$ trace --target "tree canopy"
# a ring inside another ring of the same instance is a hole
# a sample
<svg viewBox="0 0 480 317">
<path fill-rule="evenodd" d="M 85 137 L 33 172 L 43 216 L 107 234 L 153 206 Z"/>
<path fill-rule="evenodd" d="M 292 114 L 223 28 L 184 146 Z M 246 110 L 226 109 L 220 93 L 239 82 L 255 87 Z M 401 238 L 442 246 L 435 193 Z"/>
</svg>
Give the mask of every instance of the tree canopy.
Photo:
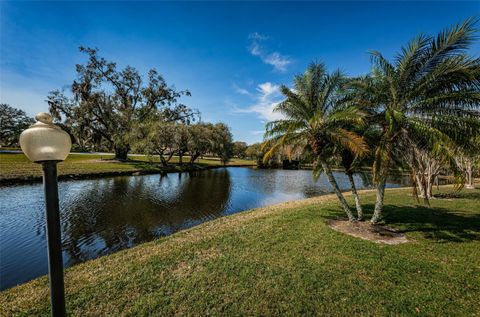
<svg viewBox="0 0 480 317">
<path fill-rule="evenodd" d="M 98 140 L 105 141 L 111 149 L 115 151 L 116 159 L 126 159 L 131 148 L 130 135 L 135 122 L 146 120 L 150 115 L 159 115 L 164 121 L 171 122 L 179 121 L 188 123 L 193 120 L 196 112 L 179 102 L 179 98 L 190 95 L 189 90 L 177 90 L 173 87 L 168 86 L 164 78 L 154 68 L 150 69 L 145 79 L 135 68 L 128 66 L 120 70 L 116 63 L 108 61 L 98 55 L 98 49 L 80 47 L 80 51 L 86 54 L 89 60 L 84 64 L 76 64 L 77 77 L 71 85 L 71 97 L 58 90 L 52 91 L 47 98 L 50 110 L 56 119 L 63 122 L 65 126 L 77 139 Z"/>
<path fill-rule="evenodd" d="M 29 117 L 23 110 L 12 107 L 7 104 L 0 104 L 0 146 L 13 146 L 18 145 L 19 136 L 23 130 L 27 129 L 30 125 L 34 123 L 33 118 Z"/>
</svg>

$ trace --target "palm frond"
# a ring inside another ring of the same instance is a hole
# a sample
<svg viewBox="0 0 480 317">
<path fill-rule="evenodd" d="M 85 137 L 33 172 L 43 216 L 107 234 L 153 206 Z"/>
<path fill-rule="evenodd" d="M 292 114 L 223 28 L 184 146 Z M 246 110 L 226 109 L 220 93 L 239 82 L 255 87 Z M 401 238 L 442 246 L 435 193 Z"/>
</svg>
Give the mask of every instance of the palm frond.
<svg viewBox="0 0 480 317">
<path fill-rule="evenodd" d="M 364 156 L 369 150 L 369 148 L 363 137 L 362 137 L 355 133 L 342 128 L 337 128 L 330 133 L 330 137 L 337 143 L 341 145 L 346 149 L 356 156 Z"/>
<path fill-rule="evenodd" d="M 334 110 L 329 116 L 326 121 L 328 125 L 329 124 L 338 126 L 348 124 L 352 124 L 362 126 L 365 124 L 366 114 L 364 111 L 360 110 L 360 108 L 355 106 L 347 106 L 349 107 L 339 108 Z"/>
</svg>

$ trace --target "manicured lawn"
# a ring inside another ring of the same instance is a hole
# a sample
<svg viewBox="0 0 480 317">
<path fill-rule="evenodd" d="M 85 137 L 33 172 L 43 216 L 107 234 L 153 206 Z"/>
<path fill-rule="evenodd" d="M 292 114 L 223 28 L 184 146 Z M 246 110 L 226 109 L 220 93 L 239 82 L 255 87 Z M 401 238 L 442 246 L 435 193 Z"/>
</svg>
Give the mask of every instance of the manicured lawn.
<svg viewBox="0 0 480 317">
<path fill-rule="evenodd" d="M 325 220 L 343 215 L 334 197 L 327 196 L 258 209 L 215 220 L 159 240 L 72 267 L 66 271 L 67 311 L 74 316 L 163 316 L 179 315 L 202 316 L 243 316 L 248 315 L 293 316 L 304 315 L 349 316 L 357 315 L 372 316 L 479 316 L 478 301 L 480 294 L 480 190 L 464 190 L 457 198 L 432 200 L 429 207 L 409 196 L 410 189 L 387 190 L 385 211 L 387 222 L 405 232 L 412 242 L 399 245 L 382 245 L 348 236 L 330 229 Z M 33 316 L 49 314 L 48 283 L 46 276 L 29 283 L 0 293 L 0 306 L 5 315 Z M 371 191 L 362 193 L 367 212 L 373 209 L 374 195 Z"/>
<path fill-rule="evenodd" d="M 158 157 L 153 158 L 152 163 L 147 156 L 131 156 L 129 162 L 119 162 L 112 160 L 114 155 L 70 154 L 66 160 L 59 164 L 59 175 L 74 175 L 91 174 L 115 172 L 158 171 L 163 169 L 157 164 L 159 161 Z M 0 180 L 5 179 L 5 180 L 28 177 L 40 177 L 42 174 L 40 165 L 32 163 L 22 154 L 6 154 L 2 153 L 0 156 Z M 219 159 L 214 158 L 198 159 L 195 164 L 199 166 L 208 166 L 221 165 Z M 229 165 L 254 165 L 254 162 L 249 160 L 233 159 L 229 163 Z M 173 164 L 178 162 L 178 157 L 173 157 L 171 163 Z M 189 157 L 185 157 L 183 162 L 188 161 Z"/>
</svg>

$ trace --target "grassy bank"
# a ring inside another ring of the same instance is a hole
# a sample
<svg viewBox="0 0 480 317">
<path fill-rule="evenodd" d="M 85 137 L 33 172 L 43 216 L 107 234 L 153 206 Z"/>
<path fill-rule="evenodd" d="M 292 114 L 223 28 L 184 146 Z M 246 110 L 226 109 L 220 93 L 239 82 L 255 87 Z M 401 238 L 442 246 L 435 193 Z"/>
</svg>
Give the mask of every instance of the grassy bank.
<svg viewBox="0 0 480 317">
<path fill-rule="evenodd" d="M 366 315 L 479 316 L 478 299 L 480 295 L 480 190 L 465 190 L 455 198 L 432 200 L 430 208 L 409 197 L 409 189 L 394 189 L 386 192 L 386 222 L 406 233 L 411 242 L 394 246 L 382 245 L 348 236 L 330 229 L 325 223 L 329 219 L 343 215 L 334 196 L 326 196 L 253 210 L 212 221 L 165 238 L 70 268 L 66 272 L 67 310 L 73 316 L 143 316 L 183 315 L 200 316 L 208 315 L 227 316 L 252 315 L 318 315 L 335 316 Z M 6 316 L 48 316 L 49 310 L 47 277 L 43 277 L 26 284 L 0 293 L 0 306 Z M 363 192 L 362 197 L 369 213 L 373 208 L 374 196 L 373 192 Z"/>
<path fill-rule="evenodd" d="M 147 156 L 131 156 L 129 161 L 125 162 L 120 162 L 113 160 L 114 155 L 76 154 L 70 154 L 66 160 L 58 165 L 60 176 L 79 176 L 105 174 L 145 172 L 161 172 L 163 171 L 170 172 L 187 170 L 193 168 L 185 165 L 181 167 L 174 164 L 178 163 L 178 157 L 173 157 L 171 161 L 172 165 L 168 169 L 160 166 L 158 157 L 154 157 L 151 162 Z M 0 153 L 0 181 L 11 182 L 26 180 L 39 179 L 42 174 L 40 165 L 31 162 L 22 154 L 10 154 Z M 218 159 L 214 158 L 198 159 L 194 165 L 195 170 L 213 166 L 221 166 L 222 164 Z M 229 166 L 248 165 L 254 165 L 253 161 L 237 159 L 232 159 L 228 164 Z M 188 162 L 189 156 L 183 159 Z"/>
</svg>

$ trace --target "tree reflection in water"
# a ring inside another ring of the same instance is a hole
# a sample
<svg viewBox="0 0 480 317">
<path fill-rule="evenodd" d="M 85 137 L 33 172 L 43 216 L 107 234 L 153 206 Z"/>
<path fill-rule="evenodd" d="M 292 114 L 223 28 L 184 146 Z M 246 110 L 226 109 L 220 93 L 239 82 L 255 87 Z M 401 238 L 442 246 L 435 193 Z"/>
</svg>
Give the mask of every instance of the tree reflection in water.
<svg viewBox="0 0 480 317">
<path fill-rule="evenodd" d="M 73 264 L 107 254 L 145 242 L 220 216 L 229 202 L 231 183 L 228 169 L 197 173 L 157 176 L 157 179 L 150 177 L 119 177 L 92 181 L 92 184 L 64 204 L 69 207 L 62 209 L 66 212 L 62 218 L 63 222 L 64 236 L 63 246 L 68 255 L 68 265 Z"/>
</svg>

